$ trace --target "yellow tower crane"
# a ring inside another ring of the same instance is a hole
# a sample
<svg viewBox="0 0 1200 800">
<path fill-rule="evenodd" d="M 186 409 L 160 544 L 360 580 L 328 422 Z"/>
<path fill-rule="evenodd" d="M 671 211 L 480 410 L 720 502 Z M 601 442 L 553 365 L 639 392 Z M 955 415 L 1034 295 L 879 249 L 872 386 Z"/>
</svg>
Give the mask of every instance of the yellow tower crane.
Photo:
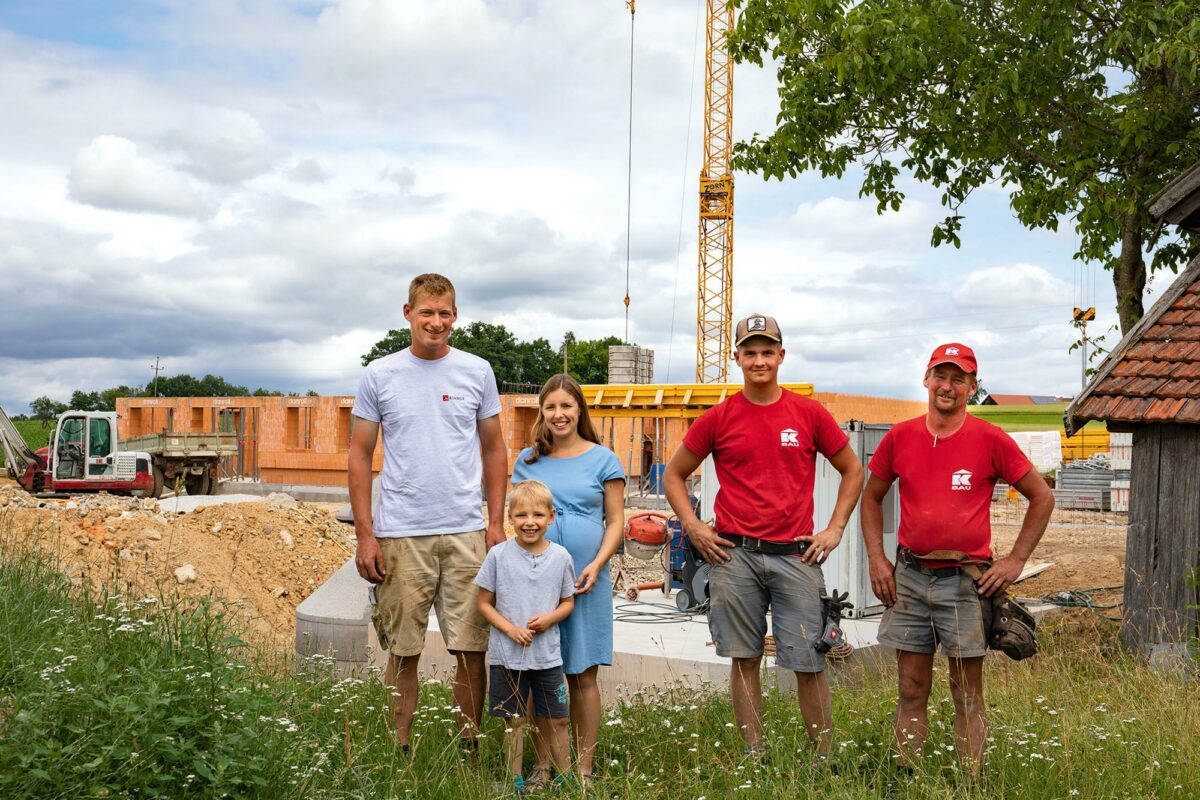
<svg viewBox="0 0 1200 800">
<path fill-rule="evenodd" d="M 733 62 L 726 48 L 726 35 L 734 26 L 734 10 L 727 0 L 707 0 L 706 49 L 704 124 L 704 157 L 699 184 L 699 215 L 696 383 L 725 383 L 732 344 L 732 287 L 734 212 L 734 182 L 730 166 L 733 110 Z"/>
</svg>

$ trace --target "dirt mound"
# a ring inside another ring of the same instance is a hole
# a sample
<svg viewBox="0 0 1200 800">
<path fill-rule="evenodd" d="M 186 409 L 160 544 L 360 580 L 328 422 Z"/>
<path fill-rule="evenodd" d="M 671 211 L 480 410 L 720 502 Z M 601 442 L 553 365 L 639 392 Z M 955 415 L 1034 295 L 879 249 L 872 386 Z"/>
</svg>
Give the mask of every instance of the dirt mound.
<svg viewBox="0 0 1200 800">
<path fill-rule="evenodd" d="M 336 521 L 327 510 L 302 503 L 245 503 L 209 506 L 186 514 L 167 513 L 157 501 L 94 494 L 71 500 L 35 500 L 10 481 L 0 482 L 0 536 L 35 537 L 39 546 L 55 556 L 71 580 L 98 583 L 115 576 L 120 584 L 147 597 L 178 590 L 191 597 L 212 596 L 238 603 L 252 633 L 286 648 L 292 645 L 295 608 L 352 555 L 352 530 Z"/>
</svg>

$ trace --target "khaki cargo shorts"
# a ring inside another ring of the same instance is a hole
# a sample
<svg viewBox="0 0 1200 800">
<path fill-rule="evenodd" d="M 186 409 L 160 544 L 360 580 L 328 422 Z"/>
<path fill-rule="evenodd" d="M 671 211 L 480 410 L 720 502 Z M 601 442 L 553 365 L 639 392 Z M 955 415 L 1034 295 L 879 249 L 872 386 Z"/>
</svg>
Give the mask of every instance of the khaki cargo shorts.
<svg viewBox="0 0 1200 800">
<path fill-rule="evenodd" d="M 894 572 L 897 597 L 897 603 L 885 611 L 881 621 L 878 637 L 879 643 L 907 652 L 933 654 L 939 645 L 944 655 L 951 658 L 968 658 L 984 656 L 987 649 L 980 599 L 974 583 L 970 576 L 962 572 L 951 576 L 937 577 L 926 574 L 899 560 Z"/>
<path fill-rule="evenodd" d="M 382 647 L 393 655 L 404 657 L 419 655 L 423 651 L 430 609 L 436 612 L 439 627 L 448 650 L 466 652 L 486 652 L 490 629 L 476 607 L 477 588 L 474 581 L 486 554 L 485 530 L 462 533 L 377 539 L 382 551 L 386 573 L 384 581 L 377 586 L 372 621 Z"/>
</svg>

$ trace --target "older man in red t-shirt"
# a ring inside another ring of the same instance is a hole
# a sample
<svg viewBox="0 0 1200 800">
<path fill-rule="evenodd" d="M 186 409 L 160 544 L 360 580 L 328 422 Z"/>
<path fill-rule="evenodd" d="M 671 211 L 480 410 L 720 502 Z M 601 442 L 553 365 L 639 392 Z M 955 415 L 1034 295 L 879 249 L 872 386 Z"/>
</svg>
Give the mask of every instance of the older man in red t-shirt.
<svg viewBox="0 0 1200 800">
<path fill-rule="evenodd" d="M 813 648 L 823 633 L 821 595 L 825 584 L 820 566 L 839 542 L 856 502 L 864 473 L 845 433 L 822 405 L 778 385 L 778 372 L 785 355 L 780 328 L 772 317 L 755 314 L 737 324 L 735 359 L 745 377 L 742 391 L 705 412 L 694 422 L 664 472 L 666 496 L 694 546 L 711 567 L 709 623 L 718 655 L 732 658 L 731 695 L 735 719 L 750 754 L 762 752 L 761 692 L 759 673 L 770 607 L 777 665 L 795 672 L 801 714 L 820 761 L 829 758 L 832 723 L 830 689 L 823 672 L 824 656 Z M 813 488 L 818 451 L 841 473 L 838 498 L 828 527 L 814 535 Z M 703 523 L 691 509 L 684 482 L 712 454 L 719 484 L 713 526 Z"/>
<path fill-rule="evenodd" d="M 882 440 L 868 467 L 870 476 L 862 495 L 861 520 L 874 592 L 887 607 L 880 626 L 879 641 L 897 650 L 899 693 L 894 733 L 904 768 L 910 769 L 924 742 L 935 649 L 939 645 L 949 661 L 950 688 L 954 703 L 956 741 L 960 763 L 975 773 L 982 765 L 986 731 L 982 670 L 986 646 L 980 597 L 1001 593 L 1017 578 L 1044 531 L 1055 502 L 1047 484 L 1009 436 L 996 426 L 967 414 L 967 403 L 977 387 L 977 364 L 973 351 L 965 345 L 950 342 L 935 349 L 928 363 L 923 385 L 928 389 L 928 413 L 896 425 Z M 1031 501 L 1011 553 L 992 563 L 990 512 L 992 490 L 999 479 L 1008 482 Z M 882 501 L 894 480 L 899 479 L 901 510 L 897 562 L 894 566 L 884 553 L 882 535 Z M 977 586 L 959 565 L 972 562 L 989 564 Z M 959 561 L 921 557 L 949 550 L 966 555 Z"/>
</svg>

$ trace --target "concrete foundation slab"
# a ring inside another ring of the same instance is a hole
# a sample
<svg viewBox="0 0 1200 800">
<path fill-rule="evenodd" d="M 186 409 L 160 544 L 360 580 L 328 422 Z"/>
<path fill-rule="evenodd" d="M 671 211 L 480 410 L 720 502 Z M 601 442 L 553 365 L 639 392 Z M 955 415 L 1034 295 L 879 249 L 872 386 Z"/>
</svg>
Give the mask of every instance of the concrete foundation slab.
<svg viewBox="0 0 1200 800">
<path fill-rule="evenodd" d="M 367 632 L 370 627 L 371 609 L 368 599 L 369 583 L 359 576 L 352 557 L 316 591 L 302 602 L 296 609 L 295 647 L 299 658 L 317 655 L 333 658 L 337 666 L 348 673 L 367 664 L 370 657 Z"/>
<path fill-rule="evenodd" d="M 207 495 L 190 496 L 184 495 L 164 497 L 159 500 L 159 509 L 165 513 L 189 513 L 199 508 L 226 504 L 252 502 L 261 502 L 263 498 L 257 495 L 247 494 Z"/>
<path fill-rule="evenodd" d="M 637 693 L 653 693 L 675 687 L 724 690 L 729 680 L 730 660 L 716 654 L 704 615 L 683 615 L 674 608 L 672 598 L 649 593 L 649 602 L 617 602 L 614 626 L 614 654 L 612 666 L 599 670 L 599 683 L 603 699 L 608 704 Z M 352 558 L 297 608 L 296 648 L 299 656 L 318 654 L 334 658 L 338 666 L 349 672 L 362 672 L 369 665 L 384 669 L 388 656 L 380 647 L 370 619 L 369 584 L 358 575 Z M 829 661 L 830 677 L 835 683 L 874 666 L 883 653 L 876 641 L 878 618 L 846 620 L 843 626 L 847 639 L 857 650 L 847 661 Z M 442 639 L 435 615 L 431 614 L 420 669 L 425 679 L 448 680 L 456 666 Z M 765 683 L 793 692 L 796 683 L 792 672 L 776 668 L 773 657 L 764 658 Z"/>
<path fill-rule="evenodd" d="M 259 498 L 278 492 L 285 493 L 300 501 L 309 502 L 348 502 L 349 496 L 346 487 L 302 484 L 265 483 L 249 480 L 226 480 L 218 485 L 215 496 L 230 494 L 244 494 L 255 495 Z"/>
</svg>

